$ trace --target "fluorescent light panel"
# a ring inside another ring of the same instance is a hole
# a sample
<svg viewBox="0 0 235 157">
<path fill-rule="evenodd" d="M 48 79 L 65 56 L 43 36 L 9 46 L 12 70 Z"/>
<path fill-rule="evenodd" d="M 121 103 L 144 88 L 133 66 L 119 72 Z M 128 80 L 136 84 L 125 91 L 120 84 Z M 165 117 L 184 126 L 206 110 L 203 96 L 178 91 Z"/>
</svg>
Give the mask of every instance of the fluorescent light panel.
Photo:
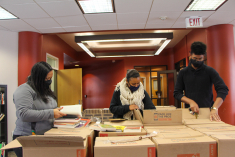
<svg viewBox="0 0 235 157">
<path fill-rule="evenodd" d="M 119 55 L 121 56 L 117 55 L 113 55 L 115 56 L 96 56 L 96 58 L 103 58 L 116 57 L 134 57 L 147 56 L 155 56 L 153 55 Z"/>
<path fill-rule="evenodd" d="M 193 2 L 187 7 L 186 11 L 195 11 L 210 10 L 215 10 L 221 5 L 228 0 L 193 0 Z"/>
<path fill-rule="evenodd" d="M 78 0 L 78 2 L 82 9 L 85 14 L 94 13 L 110 13 L 114 12 L 112 1 L 113 0 L 84 0 L 80 1 Z"/>
<path fill-rule="evenodd" d="M 0 7 L 0 20 L 9 19 L 17 19 L 17 17 L 12 14 L 4 9 L 5 8 Z"/>
<path fill-rule="evenodd" d="M 81 41 L 86 43 L 91 42 L 112 42 L 127 41 L 139 41 L 154 40 L 166 40 L 166 38 L 144 38 L 140 39 L 121 39 L 107 40 L 95 40 L 83 41 Z"/>
<path fill-rule="evenodd" d="M 83 43 L 77 43 L 80 47 L 92 57 L 96 57 L 95 56 Z"/>
<path fill-rule="evenodd" d="M 165 41 L 157 51 L 156 51 L 155 55 L 159 55 L 160 53 L 167 45 L 171 40 L 165 40 Z"/>
</svg>

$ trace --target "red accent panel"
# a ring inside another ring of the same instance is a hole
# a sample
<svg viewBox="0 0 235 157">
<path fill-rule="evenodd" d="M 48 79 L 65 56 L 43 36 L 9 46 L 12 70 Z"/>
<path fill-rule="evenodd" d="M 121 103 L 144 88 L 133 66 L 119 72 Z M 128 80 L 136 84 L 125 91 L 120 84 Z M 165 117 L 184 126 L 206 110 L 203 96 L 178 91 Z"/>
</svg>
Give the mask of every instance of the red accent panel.
<svg viewBox="0 0 235 157">
<path fill-rule="evenodd" d="M 27 78 L 30 74 L 31 69 L 34 64 L 40 61 L 41 61 L 41 55 L 42 39 L 42 35 L 38 33 L 32 32 L 19 32 L 19 39 L 18 44 L 19 42 L 18 49 L 18 85 L 25 83 Z"/>
<path fill-rule="evenodd" d="M 234 82 L 235 74 L 234 70 L 235 68 L 235 59 L 234 40 L 233 25 L 229 24 L 221 24 L 223 25 L 218 25 L 209 27 L 207 30 L 207 51 L 208 65 L 214 68 L 219 74 L 222 78 L 229 89 L 229 93 L 219 110 L 219 114 L 222 120 L 223 121 L 230 124 L 235 124 L 234 115 L 235 117 L 235 109 L 234 105 L 235 99 L 234 94 L 235 96 L 235 80 Z M 214 99 L 216 96 L 216 94 L 214 90 Z"/>
</svg>

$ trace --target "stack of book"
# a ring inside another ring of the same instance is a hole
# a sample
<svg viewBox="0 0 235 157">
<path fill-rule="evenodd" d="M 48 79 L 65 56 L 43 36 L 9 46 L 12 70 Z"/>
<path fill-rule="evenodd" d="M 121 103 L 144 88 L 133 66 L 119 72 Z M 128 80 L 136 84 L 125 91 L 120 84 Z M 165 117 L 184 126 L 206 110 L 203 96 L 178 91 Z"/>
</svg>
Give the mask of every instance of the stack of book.
<svg viewBox="0 0 235 157">
<path fill-rule="evenodd" d="M 80 119 L 78 118 L 74 119 L 64 118 L 58 118 L 60 119 L 55 119 L 54 123 L 54 127 L 61 128 L 75 128 L 80 125 Z"/>
</svg>

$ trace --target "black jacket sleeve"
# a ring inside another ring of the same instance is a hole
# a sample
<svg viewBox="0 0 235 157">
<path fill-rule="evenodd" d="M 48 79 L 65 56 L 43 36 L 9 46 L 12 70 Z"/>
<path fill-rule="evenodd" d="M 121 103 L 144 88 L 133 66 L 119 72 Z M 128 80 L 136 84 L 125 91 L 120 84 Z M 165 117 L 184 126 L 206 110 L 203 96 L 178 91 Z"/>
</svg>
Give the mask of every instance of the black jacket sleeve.
<svg viewBox="0 0 235 157">
<path fill-rule="evenodd" d="M 219 97 L 223 99 L 224 100 L 228 94 L 229 89 L 228 88 L 225 84 L 223 80 L 219 75 L 217 71 L 212 68 L 211 69 L 213 70 L 209 71 L 212 73 L 210 73 L 210 77 L 217 93 L 217 97 Z"/>
<path fill-rule="evenodd" d="M 144 91 L 145 97 L 143 100 L 144 105 L 144 109 L 156 109 L 154 105 L 155 104 L 153 104 L 151 99 L 146 91 Z"/>
<path fill-rule="evenodd" d="M 184 95 L 183 96 L 183 91 L 185 88 L 183 78 L 183 70 L 181 70 L 178 75 L 174 90 L 174 96 L 176 99 L 181 101 L 181 99 Z"/>
<path fill-rule="evenodd" d="M 129 109 L 129 105 L 122 105 L 120 98 L 120 91 L 114 91 L 112 99 L 110 104 L 110 108 L 109 108 L 111 112 L 112 113 L 114 114 L 114 118 L 123 118 L 123 115 L 129 111 L 130 111 Z"/>
</svg>

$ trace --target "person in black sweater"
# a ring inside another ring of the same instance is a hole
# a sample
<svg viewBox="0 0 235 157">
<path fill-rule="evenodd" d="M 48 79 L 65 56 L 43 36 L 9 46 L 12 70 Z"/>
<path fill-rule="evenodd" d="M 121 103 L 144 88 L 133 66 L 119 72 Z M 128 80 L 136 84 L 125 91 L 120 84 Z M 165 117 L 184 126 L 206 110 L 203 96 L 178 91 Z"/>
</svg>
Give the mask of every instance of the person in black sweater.
<svg viewBox="0 0 235 157">
<path fill-rule="evenodd" d="M 140 81 L 140 75 L 138 71 L 134 69 L 132 69 L 127 72 L 126 76 L 122 81 L 118 83 L 113 94 L 109 110 L 114 114 L 114 118 L 124 118 L 129 120 L 133 119 L 133 110 L 136 109 L 140 109 L 140 110 L 142 114 L 142 110 L 147 109 L 155 109 L 155 107 L 152 102 L 148 94 L 144 89 L 143 85 Z"/>
<path fill-rule="evenodd" d="M 185 107 L 190 107 L 192 111 L 198 113 L 200 108 L 207 108 L 207 107 L 211 108 L 210 116 L 210 120 L 220 121 L 220 118 L 218 114 L 218 110 L 228 93 L 228 88 L 216 70 L 204 64 L 204 57 L 206 53 L 206 45 L 201 42 L 194 42 L 191 46 L 191 58 L 188 66 L 180 71 L 178 75 L 177 80 L 174 91 L 174 97 L 179 100 L 185 103 Z M 212 87 L 213 83 L 217 93 L 217 97 L 215 103 L 213 100 L 213 96 Z M 183 95 L 183 91 L 185 91 L 185 95 Z"/>
</svg>

